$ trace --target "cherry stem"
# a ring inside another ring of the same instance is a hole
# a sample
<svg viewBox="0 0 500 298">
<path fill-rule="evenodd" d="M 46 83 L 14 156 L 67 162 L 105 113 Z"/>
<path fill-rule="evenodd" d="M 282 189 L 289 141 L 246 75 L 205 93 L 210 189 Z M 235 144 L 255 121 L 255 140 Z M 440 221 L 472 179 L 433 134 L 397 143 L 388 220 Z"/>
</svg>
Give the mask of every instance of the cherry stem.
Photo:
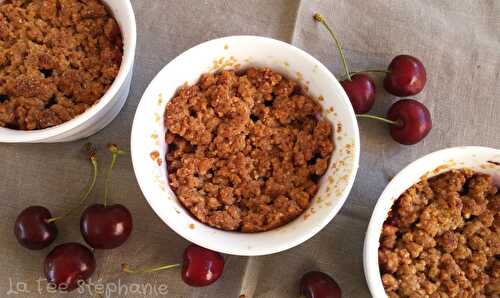
<svg viewBox="0 0 500 298">
<path fill-rule="evenodd" d="M 399 121 L 395 121 L 387 119 L 382 117 L 366 114 L 356 114 L 357 119 L 358 118 L 362 118 L 373 119 L 381 121 L 392 125 L 401 126 L 401 122 Z"/>
<path fill-rule="evenodd" d="M 389 70 L 371 69 L 365 69 L 367 70 L 355 71 L 350 72 L 351 77 L 357 74 L 364 73 L 382 73 L 387 74 L 391 72 Z"/>
<path fill-rule="evenodd" d="M 47 223 L 51 223 L 66 217 L 76 210 L 80 208 L 89 196 L 93 189 L 95 185 L 97 179 L 98 171 L 98 164 L 97 160 L 95 147 L 90 143 L 85 144 L 85 149 L 89 156 L 89 160 L 91 161 L 93 172 L 89 185 L 84 193 L 80 196 L 80 200 L 78 205 L 61 216 L 53 217 L 47 220 Z"/>
<path fill-rule="evenodd" d="M 334 41 L 335 41 L 336 47 L 339 53 L 341 62 L 345 71 L 345 75 L 350 82 L 351 78 L 351 77 L 350 73 L 341 44 L 339 40 L 336 36 L 335 34 L 322 15 L 318 13 L 315 13 L 313 17 L 315 21 L 320 22 L 326 29 L 330 34 Z"/>
<path fill-rule="evenodd" d="M 126 154 L 125 153 L 125 152 L 119 149 L 117 145 L 113 144 L 108 144 L 108 149 L 111 153 L 112 154 L 112 158 L 109 167 L 108 167 L 105 179 L 104 198 L 104 204 L 105 208 L 107 206 L 107 202 L 109 189 L 109 181 L 111 174 L 112 171 L 115 165 L 118 155 Z"/>
<path fill-rule="evenodd" d="M 177 267 L 181 266 L 181 264 L 174 264 L 166 265 L 158 267 L 142 269 L 138 270 L 131 270 L 128 264 L 124 263 L 126 264 L 122 264 L 122 271 L 131 274 L 146 273 L 150 273 L 160 271 Z"/>
</svg>

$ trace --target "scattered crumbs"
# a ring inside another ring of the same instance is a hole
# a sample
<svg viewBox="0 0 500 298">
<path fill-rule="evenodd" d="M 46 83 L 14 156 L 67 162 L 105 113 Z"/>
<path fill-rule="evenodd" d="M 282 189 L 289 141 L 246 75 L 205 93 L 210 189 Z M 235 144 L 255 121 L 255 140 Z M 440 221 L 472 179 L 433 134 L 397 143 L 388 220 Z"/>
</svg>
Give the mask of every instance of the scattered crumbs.
<svg viewBox="0 0 500 298">
<path fill-rule="evenodd" d="M 296 72 L 297 80 L 299 81 L 303 81 L 304 77 L 303 79 L 303 74 L 300 72 Z"/>
<path fill-rule="evenodd" d="M 150 154 L 151 159 L 155 161 L 159 158 L 160 155 L 159 152 L 155 150 L 156 151 L 152 151 Z"/>
<path fill-rule="evenodd" d="M 306 85 L 310 85 L 310 81 L 306 81 L 306 83 L 305 81 Z"/>
<path fill-rule="evenodd" d="M 218 68 L 219 68 L 219 64 L 217 60 L 213 60 L 212 70 L 213 69 L 214 70 Z"/>
<path fill-rule="evenodd" d="M 284 65 L 287 67 L 291 66 L 290 65 L 287 61 L 284 61 Z"/>
<path fill-rule="evenodd" d="M 245 61 L 243 62 L 250 63 L 251 59 L 250 61 L 250 57 L 243 60 Z"/>
<path fill-rule="evenodd" d="M 326 206 L 330 206 L 333 204 L 330 202 L 326 202 L 325 204 Z"/>
<path fill-rule="evenodd" d="M 316 199 L 316 203 L 319 203 L 317 204 L 321 203 L 322 200 L 321 197 L 318 196 Z"/>
<path fill-rule="evenodd" d="M 176 209 L 175 208 L 175 212 L 178 214 L 180 214 L 180 211 Z"/>
<path fill-rule="evenodd" d="M 151 138 L 154 140 L 156 140 L 158 138 L 158 134 L 155 132 L 151 134 Z"/>
<path fill-rule="evenodd" d="M 227 44 L 225 44 L 224 47 L 225 50 L 228 50 L 229 49 L 229 45 Z"/>
<path fill-rule="evenodd" d="M 324 98 L 322 95 L 318 97 L 318 100 L 321 102 L 325 101 L 324 100 Z"/>
<path fill-rule="evenodd" d="M 328 176 L 328 181 L 329 183 L 333 183 L 334 182 L 334 178 L 332 176 Z"/>
<path fill-rule="evenodd" d="M 159 158 L 155 161 L 157 161 L 158 166 L 161 166 L 163 161 L 161 160 L 163 159 Z"/>
<path fill-rule="evenodd" d="M 314 65 L 313 69 L 313 73 L 315 73 L 317 71 L 318 67 L 318 65 Z"/>
<path fill-rule="evenodd" d="M 352 154 L 352 151 L 350 146 L 346 145 L 345 150 L 347 154 Z"/>
<path fill-rule="evenodd" d="M 192 223 L 187 226 L 191 229 L 195 229 L 195 225 Z"/>
<path fill-rule="evenodd" d="M 305 220 L 309 219 L 308 218 L 311 214 L 310 213 L 306 211 L 305 213 L 304 211 L 303 219 Z"/>
<path fill-rule="evenodd" d="M 334 108 L 332 107 L 331 106 L 328 110 L 331 112 L 334 112 Z"/>
<path fill-rule="evenodd" d="M 311 214 L 315 214 L 316 212 L 316 210 L 312 207 L 310 211 L 311 211 Z"/>
<path fill-rule="evenodd" d="M 162 97 L 158 97 L 157 103 L 158 107 L 159 105 L 160 107 L 163 102 L 163 98 Z"/>
<path fill-rule="evenodd" d="M 337 124 L 336 132 L 339 133 L 342 131 L 342 125 L 340 122 L 338 123 Z"/>
<path fill-rule="evenodd" d="M 335 111 L 334 116 L 338 116 L 337 111 L 336 113 Z"/>
<path fill-rule="evenodd" d="M 161 116 L 157 113 L 154 114 L 155 118 L 155 122 L 157 123 L 160 122 L 161 117 L 159 117 Z"/>
<path fill-rule="evenodd" d="M 236 64 L 237 59 L 233 56 L 230 56 L 230 57 L 226 59 L 227 58 L 222 57 L 218 59 L 214 59 L 213 62 L 213 64 L 211 70 L 214 71 L 220 70 L 225 68 L 227 67 L 231 67 L 240 68 L 240 64 Z"/>
<path fill-rule="evenodd" d="M 327 186 L 326 188 L 326 192 L 330 193 L 331 191 L 331 190 L 330 186 Z"/>
<path fill-rule="evenodd" d="M 498 166 L 500 166 L 500 162 L 492 161 L 487 161 L 488 163 Z"/>
</svg>

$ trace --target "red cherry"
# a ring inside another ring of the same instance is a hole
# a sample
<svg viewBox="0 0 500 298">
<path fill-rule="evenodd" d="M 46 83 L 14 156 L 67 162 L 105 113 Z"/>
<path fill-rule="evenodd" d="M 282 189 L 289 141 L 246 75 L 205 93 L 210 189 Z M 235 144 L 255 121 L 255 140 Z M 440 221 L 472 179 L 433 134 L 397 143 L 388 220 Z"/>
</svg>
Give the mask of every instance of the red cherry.
<svg viewBox="0 0 500 298">
<path fill-rule="evenodd" d="M 328 275 L 322 272 L 316 271 L 312 271 L 303 275 L 300 281 L 300 294 L 308 298 L 341 298 L 341 290 L 339 286 L 335 280 Z"/>
<path fill-rule="evenodd" d="M 365 74 L 359 73 L 352 76 L 351 80 L 347 79 L 341 81 L 340 83 L 344 89 L 348 96 L 350 100 L 354 110 L 356 114 L 361 114 L 369 112 L 373 105 L 375 101 L 375 84 L 371 78 Z"/>
<path fill-rule="evenodd" d="M 191 243 L 185 250 L 183 260 L 182 277 L 185 283 L 194 287 L 201 287 L 209 285 L 215 282 L 222 274 L 224 266 L 224 259 L 219 253 L 199 246 Z"/>
<path fill-rule="evenodd" d="M 426 73 L 425 68 L 421 61 L 412 56 L 406 55 L 399 55 L 394 58 L 389 65 L 387 74 L 384 80 L 384 88 L 391 94 L 402 97 L 405 96 L 411 96 L 417 94 L 422 91 L 426 83 Z"/>
<path fill-rule="evenodd" d="M 111 161 L 106 173 L 105 179 L 104 198 L 104 204 L 94 204 L 85 209 L 81 216 L 80 225 L 81 232 L 86 242 L 92 247 L 96 249 L 112 249 L 121 245 L 127 240 L 131 233 L 133 225 L 132 220 L 132 215 L 126 207 L 120 204 L 109 206 L 107 204 L 109 182 L 112 171 L 119 155 L 125 154 L 125 152 L 119 149 L 117 145 L 113 144 L 108 144 L 108 149 L 111 154 Z"/>
<path fill-rule="evenodd" d="M 431 115 L 428 109 L 421 103 L 412 99 L 404 99 L 396 102 L 391 106 L 387 114 L 387 118 L 398 123 L 398 125 L 391 125 L 390 132 L 393 139 L 402 144 L 409 145 L 417 143 L 427 136 L 432 127 Z"/>
<path fill-rule="evenodd" d="M 118 204 L 110 206 L 105 206 L 101 204 L 94 204 L 85 209 L 85 210 L 82 214 L 80 222 L 80 230 L 86 242 L 92 247 L 96 249 L 112 249 L 121 245 L 127 240 L 131 233 L 133 225 L 132 216 L 128 209 L 125 206 Z"/>
<path fill-rule="evenodd" d="M 191 243 L 184 251 L 182 269 L 182 279 L 187 284 L 194 287 L 201 287 L 210 285 L 221 277 L 224 267 L 224 259 L 220 253 L 199 246 Z M 122 271 L 132 274 L 156 272 L 159 271 L 174 268 L 180 266 L 180 264 L 173 264 L 139 270 L 131 270 L 128 264 L 122 264 Z"/>
<path fill-rule="evenodd" d="M 60 290 L 70 291 L 76 289 L 79 285 L 79 283 L 84 282 L 92 275 L 96 267 L 96 262 L 93 254 L 87 247 L 77 243 L 66 243 L 57 246 L 49 253 L 45 259 L 44 266 L 44 271 L 48 282 L 56 286 Z"/>
<path fill-rule="evenodd" d="M 40 206 L 30 206 L 23 210 L 18 216 L 15 222 L 14 229 L 15 236 L 21 245 L 29 249 L 37 250 L 42 249 L 50 245 L 54 241 L 57 236 L 58 232 L 57 228 L 54 222 L 48 222 L 53 217 L 47 208 Z"/>
</svg>

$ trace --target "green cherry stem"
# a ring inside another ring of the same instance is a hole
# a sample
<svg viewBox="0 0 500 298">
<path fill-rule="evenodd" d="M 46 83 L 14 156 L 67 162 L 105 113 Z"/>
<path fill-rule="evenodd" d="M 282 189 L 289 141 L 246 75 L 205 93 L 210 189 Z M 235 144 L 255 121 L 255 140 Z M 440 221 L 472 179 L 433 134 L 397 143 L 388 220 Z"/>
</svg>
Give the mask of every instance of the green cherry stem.
<svg viewBox="0 0 500 298">
<path fill-rule="evenodd" d="M 364 73 L 380 73 L 387 74 L 391 72 L 389 70 L 373 69 L 365 69 L 367 70 L 354 71 L 350 72 L 350 75 L 351 77 L 357 74 Z"/>
<path fill-rule="evenodd" d="M 355 71 L 351 71 L 350 74 L 351 77 L 358 74 L 365 73 L 380 73 L 387 74 L 391 72 L 389 70 L 371 69 L 366 69 L 368 70 Z M 347 78 L 345 75 L 340 78 L 343 80 L 345 80 Z"/>
<path fill-rule="evenodd" d="M 356 117 L 359 118 L 364 118 L 378 120 L 387 123 L 391 125 L 401 126 L 402 125 L 401 122 L 397 121 L 393 121 L 382 117 L 366 114 L 356 114 Z"/>
<path fill-rule="evenodd" d="M 158 267 L 142 269 L 138 270 L 131 270 L 128 264 L 122 264 L 122 271 L 131 274 L 146 273 L 150 273 L 160 271 L 177 267 L 179 267 L 182 265 L 180 264 L 174 264 L 166 265 Z"/>
<path fill-rule="evenodd" d="M 335 41 L 336 47 L 339 53 L 341 62 L 345 71 L 345 75 L 350 82 L 351 78 L 351 77 L 347 62 L 346 61 L 342 46 L 339 40 L 336 36 L 335 34 L 322 15 L 318 13 L 315 13 L 313 17 L 315 21 L 320 22 L 326 29 L 330 34 L 334 41 Z"/>
<path fill-rule="evenodd" d="M 113 144 L 108 144 L 108 149 L 111 153 L 112 154 L 112 158 L 109 166 L 106 173 L 104 191 L 104 205 L 106 208 L 107 204 L 109 189 L 109 182 L 111 174 L 112 171 L 116 163 L 116 162 L 118 155 L 122 155 L 126 153 L 125 152 L 119 149 L 117 145 Z"/>
<path fill-rule="evenodd" d="M 92 165 L 93 173 L 89 184 L 86 191 L 80 196 L 80 200 L 77 206 L 67 212 L 61 216 L 53 217 L 47 220 L 47 224 L 48 223 L 54 222 L 68 216 L 69 215 L 81 207 L 86 200 L 88 198 L 94 187 L 97 179 L 98 171 L 98 165 L 95 148 L 92 144 L 88 143 L 84 146 L 89 156 L 89 159 Z"/>
</svg>

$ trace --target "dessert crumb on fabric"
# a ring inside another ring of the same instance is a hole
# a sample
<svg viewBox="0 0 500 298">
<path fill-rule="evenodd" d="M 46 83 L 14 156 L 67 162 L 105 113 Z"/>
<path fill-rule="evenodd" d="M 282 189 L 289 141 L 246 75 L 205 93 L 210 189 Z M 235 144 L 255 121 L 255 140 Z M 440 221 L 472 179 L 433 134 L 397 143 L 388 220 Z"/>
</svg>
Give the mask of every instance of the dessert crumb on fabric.
<svg viewBox="0 0 500 298">
<path fill-rule="evenodd" d="M 491 176 L 465 169 L 450 171 L 429 179 L 425 179 L 406 190 L 398 199 L 384 224 L 380 240 L 379 261 L 383 284 L 388 297 L 500 297 L 500 194 L 494 185 Z"/>
<path fill-rule="evenodd" d="M 33 130 L 46 128 L 58 125 L 71 119 L 84 112 L 101 98 L 113 82 L 118 73 L 123 53 L 122 35 L 119 26 L 103 4 L 97 0 L 5 0 L 0 2 L 0 127 L 22 130 Z"/>
<path fill-rule="evenodd" d="M 247 232 L 258 232 L 273 229 L 289 222 L 305 211 L 318 189 L 318 181 L 327 170 L 330 157 L 334 149 L 332 124 L 321 116 L 321 106 L 307 94 L 297 82 L 288 79 L 268 68 L 250 68 L 243 72 L 225 70 L 215 73 L 204 74 L 195 85 L 181 87 L 167 106 L 165 111 L 166 141 L 168 145 L 167 161 L 169 183 L 182 204 L 201 222 L 220 229 Z"/>
</svg>

